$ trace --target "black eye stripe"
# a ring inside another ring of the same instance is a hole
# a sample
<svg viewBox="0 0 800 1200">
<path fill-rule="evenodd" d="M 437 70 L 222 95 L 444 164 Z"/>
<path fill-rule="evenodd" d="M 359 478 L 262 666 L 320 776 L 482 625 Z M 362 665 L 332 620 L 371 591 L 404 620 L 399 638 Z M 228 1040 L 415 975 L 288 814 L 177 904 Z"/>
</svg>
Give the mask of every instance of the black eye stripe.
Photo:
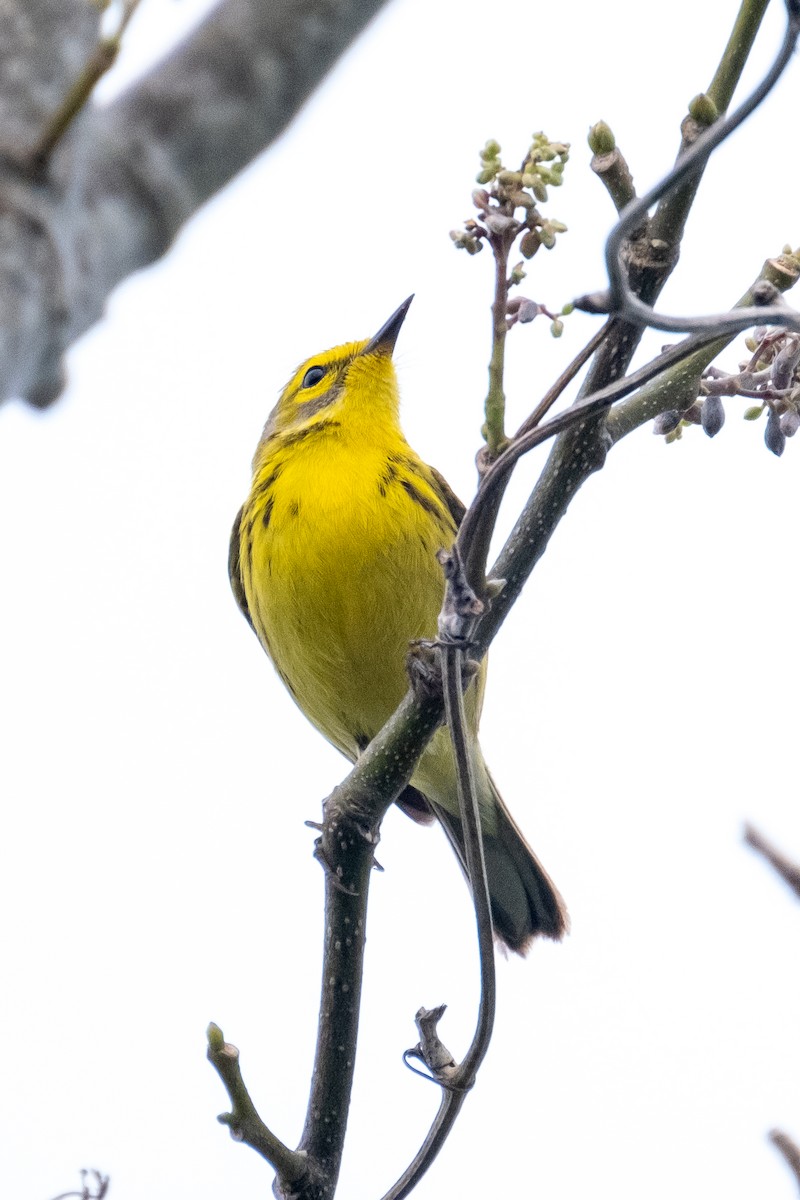
<svg viewBox="0 0 800 1200">
<path fill-rule="evenodd" d="M 314 386 L 322 380 L 325 374 L 324 368 L 317 366 L 311 366 L 306 372 L 302 381 L 302 388 L 309 388 Z"/>
</svg>

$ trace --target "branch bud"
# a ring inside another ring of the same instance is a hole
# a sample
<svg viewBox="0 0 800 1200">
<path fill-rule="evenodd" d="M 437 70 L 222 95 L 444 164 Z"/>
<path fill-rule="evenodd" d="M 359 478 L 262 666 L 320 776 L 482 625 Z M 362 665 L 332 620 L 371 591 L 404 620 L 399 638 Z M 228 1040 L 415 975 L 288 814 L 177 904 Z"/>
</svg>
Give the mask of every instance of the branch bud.
<svg viewBox="0 0 800 1200">
<path fill-rule="evenodd" d="M 702 404 L 701 423 L 704 431 L 708 436 L 713 438 L 722 429 L 725 419 L 725 411 L 720 395 L 712 394 L 705 398 Z"/>
<path fill-rule="evenodd" d="M 794 437 L 800 427 L 800 415 L 795 408 L 790 408 L 782 414 L 780 421 L 780 428 L 786 438 Z"/>
<path fill-rule="evenodd" d="M 537 231 L 530 230 L 525 233 L 520 242 L 520 251 L 525 259 L 530 259 L 535 255 L 539 248 L 541 243 Z"/>
<path fill-rule="evenodd" d="M 653 434 L 660 436 L 667 435 L 674 431 L 680 423 L 681 419 L 681 414 L 676 410 L 668 410 L 657 415 L 653 422 Z"/>
<path fill-rule="evenodd" d="M 705 126 L 710 126 L 719 118 L 719 111 L 713 99 L 704 93 L 700 93 L 691 100 L 688 107 L 689 115 L 699 124 Z"/>
<path fill-rule="evenodd" d="M 606 122 L 600 121 L 590 128 L 587 140 L 593 155 L 602 155 L 610 153 L 615 149 L 616 145 L 615 137 L 611 129 Z"/>
<path fill-rule="evenodd" d="M 785 447 L 786 438 L 781 426 L 780 418 L 774 408 L 770 408 L 766 427 L 764 437 L 765 444 L 770 451 L 777 456 L 782 455 Z"/>
</svg>

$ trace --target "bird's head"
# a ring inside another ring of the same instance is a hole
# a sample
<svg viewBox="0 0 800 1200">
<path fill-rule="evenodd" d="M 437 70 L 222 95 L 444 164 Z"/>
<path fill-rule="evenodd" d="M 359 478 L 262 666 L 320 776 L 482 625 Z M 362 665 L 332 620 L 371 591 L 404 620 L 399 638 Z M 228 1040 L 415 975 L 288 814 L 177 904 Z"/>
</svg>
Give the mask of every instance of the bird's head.
<svg viewBox="0 0 800 1200">
<path fill-rule="evenodd" d="M 345 344 L 313 356 L 299 366 L 285 387 L 264 428 L 260 448 L 275 437 L 294 433 L 318 421 L 340 417 L 344 412 L 352 421 L 358 412 L 376 424 L 386 420 L 397 424 L 399 397 L 392 354 L 401 327 L 413 298 L 412 294 L 371 339 Z"/>
</svg>

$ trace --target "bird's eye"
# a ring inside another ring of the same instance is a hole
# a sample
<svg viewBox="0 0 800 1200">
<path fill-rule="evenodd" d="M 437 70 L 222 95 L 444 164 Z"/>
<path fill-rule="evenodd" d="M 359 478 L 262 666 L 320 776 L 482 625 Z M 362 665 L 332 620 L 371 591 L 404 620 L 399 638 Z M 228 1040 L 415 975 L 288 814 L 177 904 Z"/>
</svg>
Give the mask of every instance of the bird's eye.
<svg viewBox="0 0 800 1200">
<path fill-rule="evenodd" d="M 306 371 L 302 381 L 302 388 L 309 388 L 314 386 L 323 379 L 325 372 L 323 368 L 319 366 L 313 366 Z"/>
</svg>

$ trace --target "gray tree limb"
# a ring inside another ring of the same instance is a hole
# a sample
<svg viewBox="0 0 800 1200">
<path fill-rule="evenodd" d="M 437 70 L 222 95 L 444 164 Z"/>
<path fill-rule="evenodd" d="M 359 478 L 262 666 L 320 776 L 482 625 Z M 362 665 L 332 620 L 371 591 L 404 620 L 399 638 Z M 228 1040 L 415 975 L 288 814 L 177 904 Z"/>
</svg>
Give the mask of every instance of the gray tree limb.
<svg viewBox="0 0 800 1200">
<path fill-rule="evenodd" d="M 44 169 L 32 162 L 32 152 L 45 125 L 91 53 L 98 36 L 98 10 L 86 0 L 9 0 L 0 9 L 0 399 L 20 396 L 41 407 L 54 401 L 63 387 L 62 359 L 66 348 L 100 316 L 107 296 L 120 281 L 161 256 L 191 215 L 284 130 L 297 111 L 385 0 L 225 0 L 175 51 L 110 106 L 90 106 L 73 124 Z"/>
</svg>

